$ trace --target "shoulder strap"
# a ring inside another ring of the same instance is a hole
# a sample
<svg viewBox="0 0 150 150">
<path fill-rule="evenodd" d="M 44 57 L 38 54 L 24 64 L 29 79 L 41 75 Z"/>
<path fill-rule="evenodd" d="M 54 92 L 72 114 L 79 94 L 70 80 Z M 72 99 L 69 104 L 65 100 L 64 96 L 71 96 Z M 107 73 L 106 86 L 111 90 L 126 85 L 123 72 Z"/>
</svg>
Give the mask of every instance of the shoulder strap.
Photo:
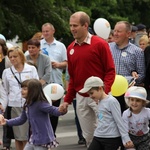
<svg viewBox="0 0 150 150">
<path fill-rule="evenodd" d="M 10 69 L 13 75 L 19 84 L 21 85 L 21 83 L 16 76 L 12 70 L 11 66 Z"/>
</svg>

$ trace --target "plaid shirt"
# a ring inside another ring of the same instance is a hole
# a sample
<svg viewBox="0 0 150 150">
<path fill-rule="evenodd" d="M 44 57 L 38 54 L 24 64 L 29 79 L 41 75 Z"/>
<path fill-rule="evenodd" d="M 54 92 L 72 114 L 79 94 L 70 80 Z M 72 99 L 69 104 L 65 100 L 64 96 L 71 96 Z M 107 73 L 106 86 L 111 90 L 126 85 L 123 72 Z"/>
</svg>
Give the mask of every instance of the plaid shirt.
<svg viewBox="0 0 150 150">
<path fill-rule="evenodd" d="M 132 76 L 132 72 L 135 71 L 138 73 L 139 77 L 136 81 L 137 84 L 139 84 L 143 83 L 143 80 L 145 76 L 145 66 L 144 53 L 140 48 L 129 42 L 127 46 L 120 50 L 115 42 L 113 42 L 109 44 L 111 52 L 112 52 L 113 57 L 115 65 L 116 70 L 116 74 L 121 75 L 127 77 Z"/>
</svg>

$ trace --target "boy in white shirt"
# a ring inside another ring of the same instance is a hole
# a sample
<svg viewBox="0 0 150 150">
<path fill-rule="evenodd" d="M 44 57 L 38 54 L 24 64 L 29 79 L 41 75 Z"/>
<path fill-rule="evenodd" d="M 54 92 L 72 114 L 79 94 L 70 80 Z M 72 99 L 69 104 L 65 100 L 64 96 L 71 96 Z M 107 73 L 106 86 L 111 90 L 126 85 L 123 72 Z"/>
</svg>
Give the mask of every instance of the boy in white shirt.
<svg viewBox="0 0 150 150">
<path fill-rule="evenodd" d="M 128 134 L 128 132 L 125 127 L 121 116 L 121 111 L 119 103 L 117 100 L 117 99 L 110 95 L 107 95 L 104 91 L 104 84 L 102 80 L 98 77 L 96 77 L 92 76 L 87 79 L 84 84 L 84 88 L 79 91 L 81 93 L 88 93 L 91 98 L 98 104 L 98 124 L 96 129 L 94 133 L 94 137 L 88 149 L 89 150 L 117 150 L 122 143 L 123 141 L 124 146 L 127 148 L 134 147 L 134 146 Z"/>
</svg>

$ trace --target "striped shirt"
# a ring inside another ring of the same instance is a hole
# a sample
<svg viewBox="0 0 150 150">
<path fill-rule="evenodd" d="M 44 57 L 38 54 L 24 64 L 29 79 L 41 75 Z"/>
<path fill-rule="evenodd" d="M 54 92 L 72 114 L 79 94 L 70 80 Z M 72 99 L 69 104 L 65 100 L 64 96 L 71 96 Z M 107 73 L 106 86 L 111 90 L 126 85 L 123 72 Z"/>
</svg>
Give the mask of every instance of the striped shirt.
<svg viewBox="0 0 150 150">
<path fill-rule="evenodd" d="M 115 42 L 113 42 L 109 44 L 111 52 L 112 52 L 113 57 L 115 65 L 116 70 L 116 74 L 129 77 L 130 76 L 132 76 L 132 72 L 135 71 L 138 73 L 139 77 L 136 81 L 137 84 L 141 84 L 142 83 L 145 76 L 145 66 L 144 53 L 140 48 L 129 42 L 127 46 L 122 49 L 119 49 L 119 48 Z"/>
</svg>

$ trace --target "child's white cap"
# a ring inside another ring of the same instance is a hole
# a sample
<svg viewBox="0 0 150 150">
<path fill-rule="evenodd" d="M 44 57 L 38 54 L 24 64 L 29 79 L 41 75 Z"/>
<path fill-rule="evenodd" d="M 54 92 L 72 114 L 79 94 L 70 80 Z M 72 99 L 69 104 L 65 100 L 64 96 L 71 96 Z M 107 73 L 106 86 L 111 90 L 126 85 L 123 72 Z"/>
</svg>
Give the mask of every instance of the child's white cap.
<svg viewBox="0 0 150 150">
<path fill-rule="evenodd" d="M 137 98 L 142 100 L 146 102 L 147 103 L 149 103 L 149 100 L 145 99 L 147 98 L 147 93 L 145 89 L 145 88 L 137 86 L 133 86 L 129 88 L 126 92 L 124 98 L 125 96 L 125 101 L 128 106 L 129 106 L 128 98 L 132 97 L 133 98 Z"/>
<path fill-rule="evenodd" d="M 90 77 L 85 81 L 84 86 L 79 92 L 80 93 L 87 93 L 91 88 L 96 87 L 104 86 L 104 85 L 103 81 L 98 77 L 92 76 Z"/>
</svg>

